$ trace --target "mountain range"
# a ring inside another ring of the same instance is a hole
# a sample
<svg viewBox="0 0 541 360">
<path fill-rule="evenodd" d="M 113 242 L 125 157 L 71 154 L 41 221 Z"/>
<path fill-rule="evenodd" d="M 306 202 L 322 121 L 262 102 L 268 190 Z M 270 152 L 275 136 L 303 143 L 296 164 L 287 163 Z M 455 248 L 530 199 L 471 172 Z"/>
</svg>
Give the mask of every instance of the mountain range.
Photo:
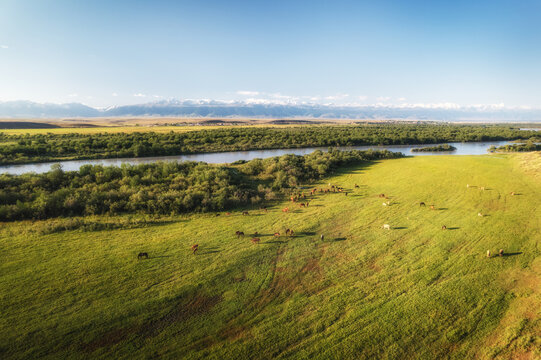
<svg viewBox="0 0 541 360">
<path fill-rule="evenodd" d="M 351 119 L 376 119 L 462 121 L 493 121 L 536 122 L 541 121 L 541 109 L 507 108 L 500 106 L 481 106 L 431 105 L 342 105 L 303 103 L 283 103 L 201 100 L 168 100 L 155 102 L 131 105 L 115 106 L 107 108 L 95 108 L 79 103 L 56 104 L 52 103 L 40 103 L 28 101 L 16 101 L 0 102 L 0 118 L 80 118 L 142 116 L 206 118 L 278 118 Z"/>
</svg>

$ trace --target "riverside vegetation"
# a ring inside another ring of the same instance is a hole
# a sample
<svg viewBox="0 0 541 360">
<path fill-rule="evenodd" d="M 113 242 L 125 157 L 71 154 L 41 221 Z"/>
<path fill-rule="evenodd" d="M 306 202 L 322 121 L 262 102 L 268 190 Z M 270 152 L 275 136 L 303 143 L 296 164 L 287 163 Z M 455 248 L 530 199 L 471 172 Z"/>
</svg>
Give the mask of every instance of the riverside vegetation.
<svg viewBox="0 0 541 360">
<path fill-rule="evenodd" d="M 0 131 L 0 164 L 11 164 L 73 159 L 89 159 L 130 157 L 163 156 L 210 152 L 262 149 L 368 145 L 434 144 L 444 142 L 466 142 L 526 139 L 535 135 L 536 131 L 522 131 L 517 128 L 502 125 L 394 124 L 380 124 L 376 125 L 341 125 L 274 127 L 230 127 L 222 129 L 201 130 L 185 132 L 161 132 L 143 131 L 120 133 L 114 131 L 101 133 L 80 133 L 75 129 L 69 129 L 72 133 L 28 134 L 11 134 Z"/>
<path fill-rule="evenodd" d="M 25 219 L 42 219 L 61 216 L 73 216 L 107 214 L 114 215 L 125 213 L 172 214 L 225 210 L 241 206 L 255 206 L 282 198 L 284 194 L 296 191 L 299 185 L 326 176 L 342 166 L 389 158 L 396 158 L 403 155 L 387 151 L 341 151 L 331 148 L 329 152 L 316 151 L 304 156 L 288 155 L 264 159 L 255 159 L 247 162 L 241 161 L 232 166 L 190 162 L 163 162 L 143 165 L 101 166 L 84 165 L 77 171 L 64 172 L 58 164 L 53 165 L 52 170 L 44 174 L 29 173 L 19 176 L 0 174 L 0 221 L 9 221 Z"/>
</svg>

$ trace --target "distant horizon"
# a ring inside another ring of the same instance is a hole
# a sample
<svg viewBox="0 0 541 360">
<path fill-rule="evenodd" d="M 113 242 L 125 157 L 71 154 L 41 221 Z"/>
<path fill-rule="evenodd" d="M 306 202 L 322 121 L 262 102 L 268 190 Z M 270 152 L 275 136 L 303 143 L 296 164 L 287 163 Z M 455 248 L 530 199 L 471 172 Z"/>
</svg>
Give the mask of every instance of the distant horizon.
<svg viewBox="0 0 541 360">
<path fill-rule="evenodd" d="M 0 102 L 0 118 L 13 119 L 29 118 L 42 119 L 63 118 L 67 117 L 78 118 L 121 117 L 129 116 L 138 117 L 216 118 L 232 119 L 239 118 L 270 119 L 310 119 L 321 120 L 325 119 L 348 120 L 397 120 L 465 122 L 541 122 L 541 108 L 507 107 L 503 104 L 477 104 L 465 106 L 450 103 L 436 104 L 404 104 L 394 105 L 381 103 L 371 104 L 345 104 L 280 101 L 260 101 L 256 100 L 234 101 L 203 99 L 166 99 L 136 104 L 122 105 L 99 108 L 76 102 L 66 103 L 41 103 L 24 100 Z"/>
</svg>

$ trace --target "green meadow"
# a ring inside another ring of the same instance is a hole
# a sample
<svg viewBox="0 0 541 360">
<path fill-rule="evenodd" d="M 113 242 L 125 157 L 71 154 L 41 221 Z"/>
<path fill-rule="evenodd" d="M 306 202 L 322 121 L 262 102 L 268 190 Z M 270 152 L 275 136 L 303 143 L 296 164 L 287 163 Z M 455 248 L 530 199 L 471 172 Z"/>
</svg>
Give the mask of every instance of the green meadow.
<svg viewBox="0 0 541 360">
<path fill-rule="evenodd" d="M 342 186 L 347 193 L 315 193 L 307 208 L 288 202 L 277 203 L 266 211 L 255 208 L 236 211 L 169 217 L 150 226 L 96 231 L 73 230 L 43 235 L 35 230 L 53 220 L 38 222 L 24 221 L 0 224 L 0 358 L 5 359 L 73 359 L 96 358 L 133 359 L 163 358 L 212 359 L 473 359 L 530 359 L 541 358 L 541 153 L 476 156 L 424 156 L 380 161 L 344 169 L 316 184 L 306 184 L 306 189 Z M 123 222 L 127 216 L 114 217 L 92 217 L 93 221 Z M 261 241 L 255 244 L 249 240 L 256 231 Z M 138 252 L 147 252 L 150 258 L 138 260 Z M 200 246 L 195 255 L 189 250 L 194 243 Z M 287 228 L 294 230 L 294 236 L 284 235 Z M 237 237 L 235 231 L 243 231 L 247 236 Z"/>
</svg>

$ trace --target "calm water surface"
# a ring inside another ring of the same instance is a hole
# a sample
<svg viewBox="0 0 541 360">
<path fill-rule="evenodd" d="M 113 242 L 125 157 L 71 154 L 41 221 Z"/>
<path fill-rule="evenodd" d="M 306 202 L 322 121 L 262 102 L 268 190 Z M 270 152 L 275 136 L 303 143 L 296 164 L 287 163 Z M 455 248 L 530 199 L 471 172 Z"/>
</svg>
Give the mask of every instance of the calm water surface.
<svg viewBox="0 0 541 360">
<path fill-rule="evenodd" d="M 230 163 L 239 160 L 251 160 L 257 158 L 264 158 L 284 155 L 285 154 L 305 155 L 317 150 L 327 151 L 328 147 L 313 147 L 309 148 L 289 149 L 258 150 L 240 151 L 186 155 L 156 157 L 134 158 L 122 158 L 87 160 L 75 160 L 0 166 L 0 173 L 5 173 L 17 175 L 29 172 L 42 173 L 50 170 L 51 165 L 59 163 L 65 171 L 72 171 L 77 170 L 83 165 L 89 164 L 94 165 L 113 166 L 119 166 L 124 163 L 133 164 L 142 164 L 160 161 L 201 161 L 209 163 Z M 489 147 L 493 145 L 500 146 L 510 143 L 509 141 L 498 141 L 494 142 L 452 143 L 447 143 L 457 148 L 457 150 L 449 152 L 412 152 L 411 149 L 415 148 L 440 145 L 438 144 L 409 145 L 369 146 L 353 146 L 337 147 L 342 150 L 350 150 L 352 149 L 363 150 L 371 149 L 380 150 L 384 149 L 395 152 L 401 152 L 407 155 L 419 156 L 432 155 L 479 155 L 486 154 Z"/>
</svg>

